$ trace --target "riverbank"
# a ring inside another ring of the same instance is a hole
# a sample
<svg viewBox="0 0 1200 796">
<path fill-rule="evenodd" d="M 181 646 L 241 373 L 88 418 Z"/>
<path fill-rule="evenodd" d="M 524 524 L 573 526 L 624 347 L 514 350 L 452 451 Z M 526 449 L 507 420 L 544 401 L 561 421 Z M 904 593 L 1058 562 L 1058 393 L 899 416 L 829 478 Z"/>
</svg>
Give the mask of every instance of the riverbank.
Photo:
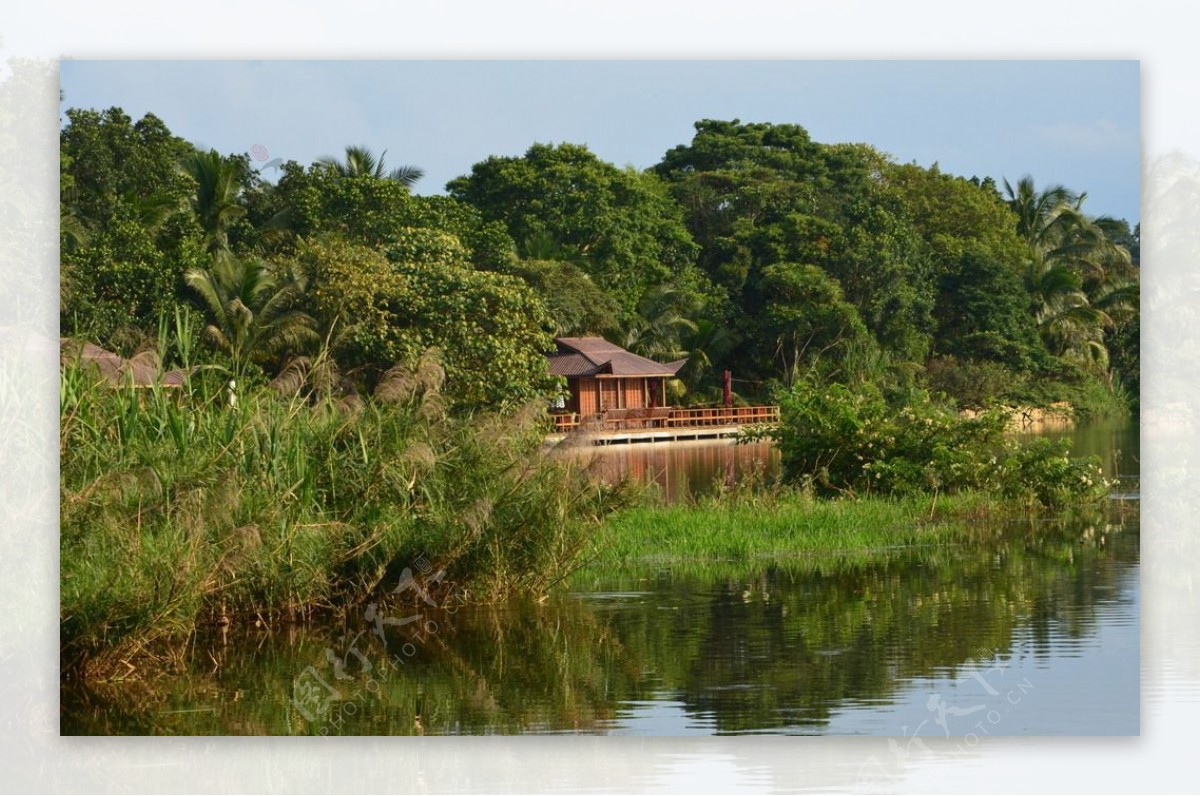
<svg viewBox="0 0 1200 796">
<path fill-rule="evenodd" d="M 275 626 L 360 607 L 374 601 L 455 598 L 473 602 L 500 602 L 512 596 L 544 598 L 582 566 L 621 566 L 648 559 L 681 567 L 697 561 L 793 559 L 808 555 L 869 557 L 879 550 L 966 540 L 1002 513 L 1019 513 L 1031 500 L 1015 493 L 1004 503 L 991 492 L 943 491 L 893 499 L 862 489 L 863 498 L 815 497 L 809 489 L 776 486 L 765 477 L 729 484 L 730 470 L 714 496 L 675 506 L 654 505 L 652 489 L 637 506 L 632 483 L 602 484 L 596 468 L 568 457 L 539 456 L 541 410 L 463 418 L 450 415 L 440 398 L 441 371 L 431 364 L 411 373 L 396 372 L 382 382 L 374 397 L 356 404 L 253 389 L 230 401 L 223 379 L 196 377 L 182 396 L 157 387 L 145 390 L 111 389 L 70 368 L 63 371 L 60 436 L 60 661 L 64 676 L 90 678 L 128 673 L 148 656 L 166 656 L 201 627 L 232 624 Z M 1033 449 L 1032 464 L 1050 462 L 1059 481 L 1074 472 L 1056 448 Z M 997 483 L 1030 483 L 1024 463 Z"/>
</svg>

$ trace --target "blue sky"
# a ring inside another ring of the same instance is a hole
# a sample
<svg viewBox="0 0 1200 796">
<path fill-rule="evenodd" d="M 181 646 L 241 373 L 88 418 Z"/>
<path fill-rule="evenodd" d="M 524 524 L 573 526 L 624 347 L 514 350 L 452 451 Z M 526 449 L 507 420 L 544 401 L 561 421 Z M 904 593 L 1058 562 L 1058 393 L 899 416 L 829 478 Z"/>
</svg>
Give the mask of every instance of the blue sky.
<svg viewBox="0 0 1200 796">
<path fill-rule="evenodd" d="M 868 142 L 902 162 L 938 163 L 945 172 L 1010 179 L 1031 173 L 1039 187 L 1058 182 L 1089 195 L 1084 209 L 1137 222 L 1140 217 L 1140 77 L 1136 61 L 72 61 L 60 65 L 65 107 L 121 107 L 134 118 L 153 111 L 178 135 L 203 146 L 241 154 L 260 144 L 270 156 L 307 163 L 325 154 L 339 155 L 347 144 L 365 144 L 378 153 L 386 149 L 390 165 L 414 164 L 427 172 L 416 193 L 442 193 L 446 183 L 489 155 L 520 155 L 534 142 L 581 142 L 606 161 L 643 168 L 655 164 L 668 148 L 690 141 L 695 120 L 709 118 L 801 124 L 817 142 Z"/>
</svg>

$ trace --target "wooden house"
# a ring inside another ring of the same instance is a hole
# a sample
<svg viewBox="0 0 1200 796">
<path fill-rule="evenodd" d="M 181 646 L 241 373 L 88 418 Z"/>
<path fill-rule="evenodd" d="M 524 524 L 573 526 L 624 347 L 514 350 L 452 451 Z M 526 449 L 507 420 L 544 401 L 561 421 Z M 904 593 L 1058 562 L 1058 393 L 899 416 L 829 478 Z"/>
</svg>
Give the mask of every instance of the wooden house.
<svg viewBox="0 0 1200 796">
<path fill-rule="evenodd" d="M 632 353 L 599 337 L 564 338 L 556 338 L 557 352 L 549 356 L 549 373 L 567 378 L 569 390 L 563 409 L 584 418 L 617 411 L 666 408 L 666 381 L 676 375 L 686 360 L 663 364 Z"/>
</svg>

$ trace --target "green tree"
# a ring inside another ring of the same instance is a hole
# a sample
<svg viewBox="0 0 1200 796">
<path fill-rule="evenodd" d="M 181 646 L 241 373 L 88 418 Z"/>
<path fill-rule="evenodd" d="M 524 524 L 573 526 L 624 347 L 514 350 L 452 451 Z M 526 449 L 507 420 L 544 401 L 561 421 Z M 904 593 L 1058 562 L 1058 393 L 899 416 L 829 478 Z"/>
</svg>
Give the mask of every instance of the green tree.
<svg viewBox="0 0 1200 796">
<path fill-rule="evenodd" d="M 754 330 L 772 297 L 763 290 L 763 270 L 778 263 L 803 263 L 820 269 L 838 283 L 842 299 L 852 305 L 882 350 L 900 359 L 920 361 L 928 350 L 932 328 L 933 285 L 924 244 L 905 216 L 901 201 L 887 191 L 883 176 L 890 163 L 885 155 L 866 145 L 825 145 L 814 142 L 801 126 L 707 120 L 699 121 L 691 143 L 670 149 L 654 170 L 670 183 L 675 199 L 684 207 L 689 228 L 702 249 L 699 262 L 706 274 L 725 291 L 725 320 L 747 339 L 754 339 Z M 776 368 L 784 365 L 780 357 L 757 357 L 759 363 L 774 361 Z"/>
<path fill-rule="evenodd" d="M 159 315 L 180 297 L 183 271 L 204 261 L 199 227 L 185 208 L 194 183 L 179 169 L 180 161 L 194 151 L 190 144 L 172 135 L 160 119 L 150 114 L 135 123 L 117 107 L 104 111 L 68 109 L 60 137 L 61 296 L 60 317 L 63 334 L 86 336 L 118 349 L 130 350 L 154 332 Z"/>
<path fill-rule="evenodd" d="M 243 160 L 235 157 L 224 157 L 214 150 L 206 152 L 194 152 L 183 161 L 183 170 L 195 181 L 196 189 L 189 201 L 203 234 L 206 249 L 211 253 L 230 250 L 228 231 L 232 223 L 246 213 L 246 209 L 239 202 L 243 179 L 248 168 Z"/>
<path fill-rule="evenodd" d="M 597 285 L 617 299 L 626 315 L 635 315 L 638 301 L 650 287 L 683 275 L 691 269 L 698 250 L 683 224 L 681 212 L 656 177 L 603 162 L 584 146 L 535 144 L 521 157 L 491 157 L 473 166 L 471 174 L 451 181 L 446 187 L 452 196 L 476 207 L 485 220 L 501 222 L 515 241 L 550 240 L 562 253 L 554 257 L 579 264 Z"/>
<path fill-rule="evenodd" d="M 937 311 L 938 327 L 936 349 L 939 354 L 1000 363 L 1018 372 L 1032 371 L 1046 354 L 1039 338 L 1035 317 L 1029 313 L 1029 294 L 1016 271 L 986 254 L 972 251 L 963 254 L 940 278 Z"/>
<path fill-rule="evenodd" d="M 958 269 L 962 256 L 971 253 L 986 257 L 1018 273 L 1026 258 L 1026 243 L 1019 233 L 1013 211 L 990 184 L 984 184 L 942 172 L 936 163 L 927 169 L 914 164 L 889 165 L 884 172 L 886 190 L 899 198 L 907 218 L 929 248 L 937 275 Z"/>
<path fill-rule="evenodd" d="M 255 364 L 264 365 L 274 360 L 279 365 L 284 355 L 297 353 L 316 338 L 313 319 L 298 306 L 305 288 L 304 278 L 293 270 L 269 264 L 256 258 L 238 258 L 226 252 L 217 252 L 209 268 L 192 268 L 184 277 L 209 315 L 210 323 L 205 329 L 205 335 L 213 345 L 230 357 L 235 375 L 241 378 Z"/>
<path fill-rule="evenodd" d="M 312 239 L 324 235 L 333 235 L 368 246 L 387 246 L 405 236 L 412 229 L 428 229 L 455 236 L 466 249 L 469 261 L 477 269 L 510 273 L 516 262 L 515 245 L 502 224 L 485 220 L 476 208 L 448 197 L 415 197 L 400 182 L 368 175 L 348 179 L 339 177 L 319 164 L 307 169 L 295 162 L 288 162 L 277 186 L 254 194 L 251 210 L 253 222 L 261 228 L 287 230 L 276 250 L 294 254 L 294 241 Z"/>
<path fill-rule="evenodd" d="M 556 260 L 526 259 L 512 267 L 512 273 L 522 278 L 540 298 L 553 319 L 555 336 L 604 336 L 619 329 L 620 308 L 615 299 L 596 285 L 584 270 L 572 263 Z"/>
<path fill-rule="evenodd" d="M 105 111 L 69 109 L 65 113 L 67 121 L 60 134 L 60 166 L 63 176 L 63 203 L 70 211 L 88 223 L 100 226 L 119 213 L 128 198 L 169 197 L 182 206 L 190 191 L 189 180 L 177 169 L 181 160 L 195 150 L 191 145 L 172 134 L 158 117 L 148 114 L 135 123 L 121 109 L 113 107 Z"/>
<path fill-rule="evenodd" d="M 555 382 L 547 374 L 545 354 L 553 348 L 553 321 L 532 290 L 518 277 L 472 270 L 461 246 L 453 236 L 414 228 L 383 251 L 332 238 L 310 242 L 298 257 L 310 278 L 315 311 L 326 325 L 338 323 L 336 355 L 343 366 L 371 384 L 395 363 L 412 362 L 430 348 L 440 348 L 446 372 L 446 394 L 459 406 L 466 409 L 512 407 L 547 394 Z"/>
<path fill-rule="evenodd" d="M 61 326 L 65 334 L 92 337 L 102 344 L 128 350 L 141 343 L 156 325 L 158 316 L 167 311 L 176 299 L 177 281 L 180 277 L 171 262 L 157 246 L 152 235 L 141 225 L 127 205 L 123 205 L 118 215 L 110 216 L 99 230 L 89 234 L 87 243 L 62 255 L 64 302 L 61 309 Z"/>
<path fill-rule="evenodd" d="M 688 352 L 682 348 L 682 341 L 687 335 L 696 331 L 697 326 L 690 316 L 695 313 L 695 295 L 664 282 L 647 290 L 638 303 L 637 314 L 624 325 L 622 344 L 625 348 L 648 358 L 664 360 L 676 360 L 688 357 Z"/>
<path fill-rule="evenodd" d="M 691 394 L 700 393 L 706 382 L 712 381 L 710 377 L 733 351 L 739 342 L 739 338 L 732 330 L 709 318 L 698 318 L 695 322 L 695 328 L 682 339 L 682 349 L 687 351 L 687 362 L 678 374 Z"/>
<path fill-rule="evenodd" d="M 366 146 L 346 146 L 343 161 L 329 155 L 319 158 L 316 165 L 341 178 L 368 177 L 391 180 L 409 188 L 424 176 L 424 172 L 415 166 L 405 165 L 389 170 L 385 166 L 386 150 L 377 157 Z"/>
<path fill-rule="evenodd" d="M 1107 232 L 1109 219 L 1094 220 L 1081 211 L 1087 194 L 1076 195 L 1057 184 L 1038 192 L 1031 177 L 1026 176 L 1014 187 L 1005 180 L 1004 185 L 1009 204 L 1018 217 L 1017 230 L 1028 246 L 1027 285 L 1035 301 L 1035 314 L 1044 339 L 1052 353 L 1105 370 L 1109 360 L 1104 333 L 1115 325 L 1113 319 L 1103 308 L 1092 303 L 1092 295 L 1105 295 L 1129 280 L 1132 274 L 1130 254 L 1124 247 L 1113 242 Z"/>
<path fill-rule="evenodd" d="M 770 346 L 770 357 L 777 362 L 785 384 L 790 386 L 802 376 L 802 367 L 806 364 L 815 365 L 823 360 L 837 361 L 837 354 L 844 354 L 847 348 L 863 341 L 869 335 L 866 328 L 854 307 L 844 300 L 840 284 L 817 266 L 791 263 L 779 263 L 763 269 L 762 292 L 769 298 L 759 329 L 758 338 Z"/>
</svg>

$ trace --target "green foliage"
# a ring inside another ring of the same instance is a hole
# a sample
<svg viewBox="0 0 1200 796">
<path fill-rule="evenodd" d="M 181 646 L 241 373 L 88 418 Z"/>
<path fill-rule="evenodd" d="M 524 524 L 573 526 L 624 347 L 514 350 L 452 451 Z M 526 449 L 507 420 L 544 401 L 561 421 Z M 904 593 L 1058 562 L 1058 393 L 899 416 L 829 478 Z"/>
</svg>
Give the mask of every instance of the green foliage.
<svg viewBox="0 0 1200 796">
<path fill-rule="evenodd" d="M 691 394 L 696 395 L 706 382 L 713 383 L 716 379 L 720 366 L 726 362 L 737 346 L 739 339 L 729 328 L 707 318 L 701 318 L 696 321 L 694 330 L 683 339 L 682 346 L 688 353 L 687 361 L 678 375 Z M 706 402 L 714 404 L 720 402 L 714 393 L 712 400 Z"/>
<path fill-rule="evenodd" d="M 193 151 L 191 146 L 170 134 L 161 120 L 149 114 L 135 123 L 116 107 L 103 112 L 70 109 L 60 136 L 60 215 L 63 220 L 61 261 L 63 274 L 60 319 L 64 334 L 87 336 L 117 348 L 151 333 L 159 315 L 179 299 L 184 270 L 203 261 L 200 229 L 194 220 L 184 214 L 193 183 L 179 168 L 180 160 Z"/>
<path fill-rule="evenodd" d="M 541 455 L 541 411 L 460 420 L 445 412 L 439 390 L 443 375 L 435 360 L 424 356 L 416 368 L 389 371 L 372 398 L 352 404 L 340 399 L 309 400 L 300 393 L 284 399 L 267 389 L 246 392 L 230 403 L 220 373 L 199 370 L 182 389 L 112 389 L 72 367 L 63 370 L 60 405 L 61 481 L 61 643 L 64 669 L 100 675 L 126 657 L 166 640 L 186 637 L 200 623 L 225 616 L 298 615 L 322 606 L 367 601 L 395 583 L 403 569 L 424 554 L 480 599 L 499 599 L 517 593 L 537 596 L 571 572 L 605 515 L 622 504 L 622 490 L 596 487 L 580 468 Z"/>
<path fill-rule="evenodd" d="M 1005 181 L 1009 204 L 1018 216 L 1018 231 L 1028 246 L 1027 284 L 1035 302 L 1035 315 L 1044 340 L 1052 353 L 1102 371 L 1108 368 L 1109 354 L 1104 342 L 1105 331 L 1113 327 L 1114 321 L 1109 309 L 1123 310 L 1130 306 L 1124 287 L 1136 284 L 1136 272 L 1132 271 L 1130 252 L 1110 237 L 1110 220 L 1089 218 L 1081 209 L 1087 194 L 1077 195 L 1058 185 L 1037 192 L 1031 177 L 1025 176 L 1015 188 Z M 1106 306 L 1103 298 L 1112 297 Z"/>
<path fill-rule="evenodd" d="M 612 296 L 596 285 L 583 269 L 569 262 L 553 260 L 522 260 L 511 269 L 514 274 L 522 278 L 541 299 L 553 319 L 555 336 L 589 336 L 615 332 L 619 325 L 620 307 Z"/>
<path fill-rule="evenodd" d="M 854 307 L 844 300 L 840 284 L 817 266 L 780 263 L 763 269 L 761 292 L 767 297 L 765 311 L 758 327 L 759 339 L 769 341 L 774 346 L 773 357 L 779 363 L 786 383 L 790 384 L 800 378 L 802 363 L 816 363 L 824 357 L 844 354 L 845 348 L 866 338 L 868 332 Z"/>
<path fill-rule="evenodd" d="M 1139 403 L 1140 395 L 1140 317 L 1136 316 L 1129 321 L 1118 324 L 1107 343 L 1111 356 L 1110 360 L 1115 373 L 1114 380 L 1119 381 L 1127 395 L 1127 402 L 1135 409 Z"/>
<path fill-rule="evenodd" d="M 518 268 L 515 243 L 500 221 L 487 221 L 477 209 L 466 203 L 444 196 L 417 197 L 407 206 L 405 219 L 409 227 L 428 228 L 455 236 L 466 249 L 471 263 L 476 269 L 481 270 L 509 273 Z"/>
<path fill-rule="evenodd" d="M 669 361 L 687 358 L 690 353 L 682 348 L 682 341 L 697 330 L 696 323 L 691 318 L 699 301 L 697 294 L 670 283 L 662 283 L 647 290 L 638 302 L 636 313 L 626 322 L 621 342 L 623 347 L 647 358 Z"/>
<path fill-rule="evenodd" d="M 601 160 L 583 146 L 534 144 L 523 157 L 493 157 L 474 165 L 470 175 L 453 180 L 447 187 L 451 195 L 477 208 L 485 220 L 502 222 L 514 241 L 529 241 L 543 236 L 554 242 L 562 253 L 554 259 L 567 259 L 580 265 L 597 285 L 616 298 L 626 312 L 635 312 L 637 301 L 649 287 L 686 273 L 694 262 L 697 250 L 682 221 L 681 212 L 656 177 L 629 169 L 623 170 Z"/>
<path fill-rule="evenodd" d="M 81 218 L 102 226 L 127 202 L 154 196 L 167 196 L 181 203 L 189 194 L 188 180 L 178 169 L 179 161 L 194 150 L 190 144 L 172 135 L 161 120 L 150 113 L 135 123 L 117 107 L 102 111 L 71 109 L 66 110 L 67 123 L 60 134 L 62 200 Z"/>
<path fill-rule="evenodd" d="M 689 360 L 671 395 L 690 404 L 719 394 L 715 374 L 728 367 L 754 393 L 810 372 L 840 383 L 875 382 L 894 400 L 915 389 L 920 372 L 965 405 L 987 400 L 1001 372 L 1014 376 L 1009 391 L 1053 403 L 1074 392 L 1093 410 L 1137 402 L 1138 273 L 1128 254 L 1140 248 L 1140 231 L 1119 220 L 1089 217 L 1082 212 L 1083 197 L 1057 185 L 1039 192 L 1029 177 L 1006 187 L 1007 202 L 991 181 L 968 180 L 912 164 L 900 165 L 866 144 L 818 144 L 800 125 L 701 120 L 690 143 L 674 147 L 648 173 L 603 162 L 584 146 L 535 144 L 522 157 L 490 157 L 448 185 L 451 197 L 415 197 L 408 190 L 419 169 L 390 169 L 366 147 L 347 147 L 344 158 L 285 164 L 277 185 L 265 183 L 244 156 L 196 151 L 151 114 L 135 123 L 116 108 L 101 112 L 70 109 L 61 136 L 61 322 L 64 332 L 128 352 L 152 337 L 157 317 L 196 297 L 183 276 L 217 269 L 212 253 L 290 264 L 302 258 L 314 295 L 306 304 L 326 338 L 338 340 L 337 359 L 368 385 L 394 362 L 410 360 L 430 345 L 445 347 L 453 394 L 467 406 L 533 397 L 538 348 L 547 334 L 603 334 L 651 357 Z M 327 284 L 305 248 L 361 246 L 332 255 Z M 270 357 L 306 354 L 298 339 L 272 350 Z M 213 317 L 233 355 L 233 326 Z M 1092 388 L 1101 381 L 1111 393 L 1102 402 Z M 267 365 L 262 355 L 234 359 Z"/>
<path fill-rule="evenodd" d="M 67 334 L 87 335 L 108 344 L 116 340 L 131 326 L 148 330 L 150 322 L 174 303 L 177 283 L 180 276 L 156 245 L 148 231 L 133 217 L 112 216 L 101 230 L 91 234 L 88 244 L 62 257 L 70 288 L 60 309 L 62 330 Z"/>
<path fill-rule="evenodd" d="M 283 266 L 274 266 L 255 258 L 239 258 L 227 252 L 218 252 L 213 258 L 211 267 L 191 269 L 185 276 L 185 280 L 209 315 L 211 322 L 205 329 L 205 335 L 212 344 L 231 358 L 235 376 L 242 376 L 252 364 L 267 365 L 273 358 L 280 365 L 284 355 L 298 352 L 316 341 L 315 321 L 299 307 L 305 288 L 303 276 Z"/>
<path fill-rule="evenodd" d="M 391 241 L 407 227 L 406 216 L 413 201 L 406 187 L 400 182 L 365 176 L 337 178 L 316 166 L 303 175 L 287 174 L 280 180 L 280 189 L 293 212 L 293 226 L 297 234 L 305 238 L 322 233 L 334 233 L 367 245 L 379 245 Z"/>
<path fill-rule="evenodd" d="M 668 180 L 678 202 L 686 209 L 689 228 L 701 247 L 700 265 L 715 283 L 725 289 L 734 327 L 749 340 L 758 340 L 754 327 L 771 295 L 763 289 L 763 270 L 781 262 L 816 267 L 838 282 L 843 297 L 883 349 L 901 358 L 921 360 L 929 347 L 933 293 L 922 243 L 905 218 L 899 203 L 882 191 L 880 177 L 888 159 L 866 145 L 817 145 L 800 126 L 707 121 L 698 122 L 692 144 L 671 149 L 654 170 Z M 776 340 L 772 338 L 754 352 L 758 367 L 773 360 L 785 367 L 789 366 L 775 356 Z"/>
<path fill-rule="evenodd" d="M 1060 401 L 1069 403 L 1076 419 L 1083 422 L 1104 418 L 1126 416 L 1131 409 L 1133 402 L 1125 392 L 1115 389 L 1119 384 L 1114 376 L 1113 381 L 1086 364 L 1059 358 L 1053 358 L 1039 371 L 1036 378 L 1018 386 L 1015 397 L 1020 403 L 1042 407 Z"/>
<path fill-rule="evenodd" d="M 1062 506 L 1106 495 L 1114 482 L 1103 477 L 1095 457 L 1082 461 L 1070 458 L 1070 442 L 1065 439 L 1036 438 L 1025 442 L 1006 440 L 993 477 L 1001 495 L 1029 505 Z"/>
<path fill-rule="evenodd" d="M 857 203 L 846 212 L 842 235 L 834 239 L 834 245 L 824 258 L 816 260 L 841 283 L 847 300 L 856 308 L 881 349 L 905 360 L 921 362 L 929 352 L 934 325 L 932 315 L 935 294 L 928 261 L 921 241 L 900 212 L 881 201 Z"/>
<path fill-rule="evenodd" d="M 1016 403 L 1020 402 L 1027 379 L 1025 374 L 1017 373 L 996 362 L 984 360 L 960 359 L 952 355 L 934 357 L 927 364 L 922 375 L 924 384 L 933 392 L 946 394 L 954 399 L 958 407 L 976 409 L 992 407 L 1006 401 Z"/>
<path fill-rule="evenodd" d="M 377 158 L 366 146 L 346 146 L 344 161 L 330 156 L 319 158 L 316 165 L 339 178 L 367 177 L 391 180 L 409 188 L 417 182 L 424 174 L 422 170 L 413 166 L 405 165 L 389 170 L 385 168 L 386 149 Z"/>
<path fill-rule="evenodd" d="M 1030 299 L 1017 271 L 990 257 L 972 251 L 964 254 L 948 265 L 940 279 L 937 306 L 938 329 L 936 347 L 938 352 L 963 359 L 999 363 L 1017 372 L 1028 372 L 1045 361 L 1046 353 L 1039 336 L 1035 319 L 1029 310 Z"/>
<path fill-rule="evenodd" d="M 417 228 L 397 235 L 385 253 L 333 239 L 310 243 L 299 259 L 313 286 L 314 311 L 328 327 L 336 327 L 337 359 L 347 368 L 363 371 L 369 383 L 394 364 L 412 361 L 430 347 L 442 350 L 447 374 L 447 393 L 457 405 L 468 408 L 515 406 L 544 394 L 554 386 L 546 371 L 545 352 L 552 349 L 552 320 L 531 290 L 517 277 L 471 270 L 457 238 Z"/>
<path fill-rule="evenodd" d="M 964 256 L 972 254 L 994 261 L 1016 273 L 1025 258 L 1027 247 L 1017 231 L 1017 218 L 993 188 L 942 172 L 936 164 L 928 169 L 912 164 L 889 164 L 884 173 L 887 190 L 899 197 L 907 217 L 929 248 L 937 274 L 954 269 Z"/>
<path fill-rule="evenodd" d="M 244 158 L 235 157 L 225 158 L 213 149 L 206 153 L 194 152 L 183 161 L 183 170 L 195 181 L 196 189 L 190 200 L 209 252 L 228 251 L 229 247 L 228 229 L 235 221 L 246 213 L 246 208 L 239 203 L 239 195 L 248 172 L 248 165 Z"/>
<path fill-rule="evenodd" d="M 927 399 L 913 402 L 898 409 L 889 406 L 878 391 L 867 385 L 854 390 L 841 385 L 822 386 L 810 381 L 780 395 L 781 425 L 770 433 L 779 443 L 786 480 L 809 485 L 821 492 L 859 495 L 977 490 L 994 492 L 1035 505 L 1055 506 L 1100 499 L 1110 487 L 1095 461 L 1068 459 L 1062 446 L 1026 445 L 1003 436 L 1008 417 L 998 412 L 986 412 L 971 418 Z"/>
</svg>

